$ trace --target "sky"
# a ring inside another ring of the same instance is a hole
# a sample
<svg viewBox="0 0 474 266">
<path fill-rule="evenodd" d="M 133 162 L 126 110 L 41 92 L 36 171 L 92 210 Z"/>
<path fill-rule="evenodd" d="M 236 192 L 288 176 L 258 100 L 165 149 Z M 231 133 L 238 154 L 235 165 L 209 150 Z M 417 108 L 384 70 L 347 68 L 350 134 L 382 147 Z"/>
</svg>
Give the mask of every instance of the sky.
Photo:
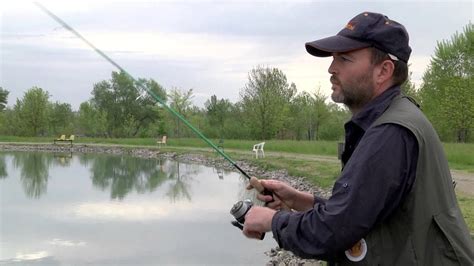
<svg viewBox="0 0 474 266">
<path fill-rule="evenodd" d="M 38 1 L 63 20 L 111 58 L 135 78 L 153 79 L 168 90 L 176 88 L 182 91 L 194 90 L 193 104 L 200 107 L 213 95 L 235 102 L 240 100 L 239 93 L 248 81 L 248 73 L 257 66 L 277 68 L 283 71 L 289 83 L 295 83 L 297 90 L 312 93 L 318 90 L 327 96 L 331 94 L 328 70 L 331 59 L 314 57 L 305 52 L 304 43 L 334 35 L 354 16 L 365 11 L 382 13 L 404 25 L 410 34 L 412 81 L 418 86 L 434 52 L 438 41 L 449 40 L 455 32 L 461 32 L 466 25 L 474 22 L 474 1 L 392 1 L 306 1 L 296 0 L 274 1 L 223 0 L 215 1 L 130 1 L 84 1 Z M 111 78 L 111 72 L 118 70 L 84 43 L 40 10 L 32 1 L 1 1 L 0 6 L 0 86 L 9 91 L 8 106 L 12 107 L 31 87 L 36 86 L 48 91 L 52 102 L 69 103 L 75 111 L 80 104 L 90 99 L 94 84 Z"/>
</svg>

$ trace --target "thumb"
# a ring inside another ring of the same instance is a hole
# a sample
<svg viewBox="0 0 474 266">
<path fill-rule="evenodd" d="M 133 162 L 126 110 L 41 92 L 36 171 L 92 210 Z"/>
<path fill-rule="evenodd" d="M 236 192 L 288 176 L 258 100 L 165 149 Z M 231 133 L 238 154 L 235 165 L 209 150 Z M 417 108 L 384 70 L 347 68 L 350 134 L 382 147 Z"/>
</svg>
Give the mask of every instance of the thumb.
<svg viewBox="0 0 474 266">
<path fill-rule="evenodd" d="M 259 182 L 261 186 L 267 189 L 268 190 L 273 191 L 277 190 L 280 186 L 280 185 L 279 181 L 273 180 L 260 180 Z"/>
</svg>

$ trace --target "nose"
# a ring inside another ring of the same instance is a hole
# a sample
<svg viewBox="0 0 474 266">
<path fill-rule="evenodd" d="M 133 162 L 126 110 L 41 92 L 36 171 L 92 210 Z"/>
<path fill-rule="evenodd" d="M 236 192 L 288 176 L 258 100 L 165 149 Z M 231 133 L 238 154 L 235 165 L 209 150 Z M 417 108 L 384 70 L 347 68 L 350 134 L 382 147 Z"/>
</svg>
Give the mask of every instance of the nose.
<svg viewBox="0 0 474 266">
<path fill-rule="evenodd" d="M 334 74 L 336 74 L 336 69 L 334 56 L 333 59 L 328 69 L 328 72 L 333 75 Z"/>
</svg>

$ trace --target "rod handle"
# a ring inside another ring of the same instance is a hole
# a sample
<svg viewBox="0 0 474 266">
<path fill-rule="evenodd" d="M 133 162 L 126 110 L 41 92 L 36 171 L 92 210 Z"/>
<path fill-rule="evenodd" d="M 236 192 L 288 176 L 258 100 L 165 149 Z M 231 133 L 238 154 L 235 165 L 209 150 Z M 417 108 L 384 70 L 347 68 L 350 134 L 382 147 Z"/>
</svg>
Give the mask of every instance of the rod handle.
<svg viewBox="0 0 474 266">
<path fill-rule="evenodd" d="M 264 187 L 256 177 L 252 176 L 249 181 L 252 186 L 253 187 L 260 193 L 265 194 L 263 195 L 268 195 L 272 196 L 272 200 L 269 202 L 273 202 L 274 201 L 273 197 L 273 193 Z"/>
</svg>

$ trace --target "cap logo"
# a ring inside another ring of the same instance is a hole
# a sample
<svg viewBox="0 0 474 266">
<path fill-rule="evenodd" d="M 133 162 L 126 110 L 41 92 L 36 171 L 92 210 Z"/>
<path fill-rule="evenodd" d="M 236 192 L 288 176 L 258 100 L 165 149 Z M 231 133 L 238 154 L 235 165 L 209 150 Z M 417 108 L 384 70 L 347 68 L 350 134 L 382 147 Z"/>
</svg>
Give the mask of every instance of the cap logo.
<svg viewBox="0 0 474 266">
<path fill-rule="evenodd" d="M 348 23 L 345 27 L 345 28 L 350 30 L 353 31 L 355 27 L 354 23 L 352 21 Z"/>
</svg>

